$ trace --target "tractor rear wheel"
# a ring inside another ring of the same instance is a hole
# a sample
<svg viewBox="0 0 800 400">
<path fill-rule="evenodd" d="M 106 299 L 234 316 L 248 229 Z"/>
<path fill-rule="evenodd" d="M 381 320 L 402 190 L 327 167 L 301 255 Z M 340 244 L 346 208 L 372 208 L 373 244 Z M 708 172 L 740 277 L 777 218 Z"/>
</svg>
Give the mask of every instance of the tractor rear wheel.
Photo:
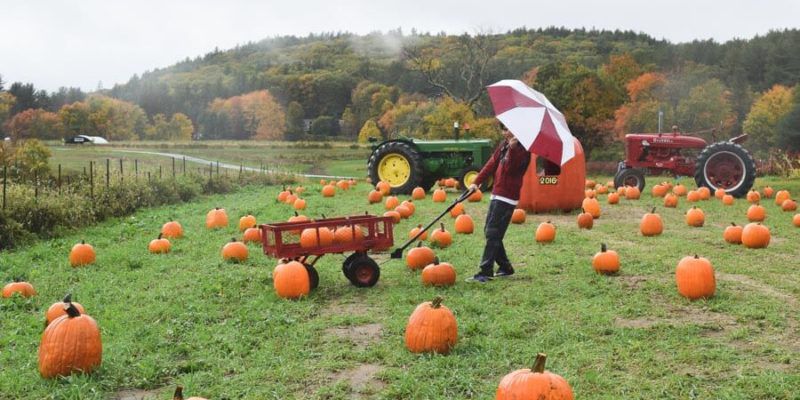
<svg viewBox="0 0 800 400">
<path fill-rule="evenodd" d="M 618 171 L 614 178 L 614 184 L 615 188 L 623 186 L 637 186 L 640 192 L 644 189 L 645 185 L 645 179 L 643 171 L 639 169 L 635 168 L 625 168 Z"/>
<path fill-rule="evenodd" d="M 713 191 L 720 188 L 724 189 L 726 193 L 738 197 L 745 196 L 752 186 L 756 176 L 756 168 L 754 160 L 747 150 L 735 143 L 726 141 L 714 143 L 704 148 L 697 159 L 695 170 L 695 180 L 698 187 L 705 186 Z"/>
<path fill-rule="evenodd" d="M 368 163 L 368 171 L 372 182 L 386 181 L 390 185 L 392 194 L 410 194 L 414 188 L 422 184 L 424 174 L 422 157 L 410 144 L 398 141 L 384 143 L 371 154 Z"/>
</svg>

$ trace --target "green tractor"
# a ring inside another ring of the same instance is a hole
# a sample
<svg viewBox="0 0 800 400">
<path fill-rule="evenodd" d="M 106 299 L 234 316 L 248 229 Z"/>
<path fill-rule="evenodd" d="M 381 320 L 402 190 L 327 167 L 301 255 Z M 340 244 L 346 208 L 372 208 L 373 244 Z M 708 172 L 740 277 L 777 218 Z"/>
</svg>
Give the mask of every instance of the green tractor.
<svg viewBox="0 0 800 400">
<path fill-rule="evenodd" d="M 374 145 L 368 161 L 368 172 L 372 182 L 385 181 L 391 185 L 391 194 L 410 194 L 415 187 L 419 186 L 428 191 L 441 178 L 457 177 L 461 187 L 468 187 L 492 154 L 493 149 L 491 140 L 446 140 L 424 141 L 407 138 L 382 141 Z"/>
</svg>

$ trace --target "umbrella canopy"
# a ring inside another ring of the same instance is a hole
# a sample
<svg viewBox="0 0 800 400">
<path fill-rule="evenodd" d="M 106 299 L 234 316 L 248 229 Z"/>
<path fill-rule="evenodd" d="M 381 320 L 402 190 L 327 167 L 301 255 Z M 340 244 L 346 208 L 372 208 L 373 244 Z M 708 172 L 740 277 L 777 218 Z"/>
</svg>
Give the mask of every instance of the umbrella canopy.
<svg viewBox="0 0 800 400">
<path fill-rule="evenodd" d="M 502 80 L 487 87 L 488 93 L 492 103 L 496 117 L 504 124 L 526 149 L 559 165 L 563 165 L 575 155 L 574 148 L 574 139 L 561 112 L 557 110 L 543 94 L 531 88 L 519 80 Z"/>
</svg>

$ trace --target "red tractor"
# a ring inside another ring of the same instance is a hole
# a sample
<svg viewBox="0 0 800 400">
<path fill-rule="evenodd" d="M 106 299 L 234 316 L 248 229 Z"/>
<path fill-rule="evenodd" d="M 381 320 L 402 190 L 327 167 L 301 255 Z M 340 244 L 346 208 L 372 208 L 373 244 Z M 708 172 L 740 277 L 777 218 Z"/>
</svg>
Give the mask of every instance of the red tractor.
<svg viewBox="0 0 800 400">
<path fill-rule="evenodd" d="M 739 145 L 748 135 L 743 135 L 709 145 L 703 138 L 681 135 L 674 126 L 672 133 L 658 134 L 626 134 L 625 139 L 625 160 L 620 162 L 614 180 L 615 186 L 638 186 L 641 192 L 645 185 L 645 174 L 659 174 L 668 173 L 674 176 L 693 176 L 698 187 L 705 186 L 714 191 L 721 187 L 727 193 L 737 197 L 745 196 L 752 186 L 756 175 L 755 163 L 749 152 Z"/>
</svg>

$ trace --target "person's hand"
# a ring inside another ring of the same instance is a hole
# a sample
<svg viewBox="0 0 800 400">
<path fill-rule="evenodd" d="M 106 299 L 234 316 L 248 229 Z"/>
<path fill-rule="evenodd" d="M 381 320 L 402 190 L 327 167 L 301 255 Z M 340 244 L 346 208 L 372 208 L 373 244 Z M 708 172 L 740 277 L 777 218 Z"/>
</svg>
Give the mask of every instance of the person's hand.
<svg viewBox="0 0 800 400">
<path fill-rule="evenodd" d="M 474 184 L 470 184 L 467 190 L 471 192 L 477 191 L 478 187 L 477 185 L 473 183 Z"/>
<path fill-rule="evenodd" d="M 511 137 L 513 138 L 508 139 L 508 142 L 510 146 L 516 145 L 519 142 L 517 138 L 515 137 Z"/>
</svg>

